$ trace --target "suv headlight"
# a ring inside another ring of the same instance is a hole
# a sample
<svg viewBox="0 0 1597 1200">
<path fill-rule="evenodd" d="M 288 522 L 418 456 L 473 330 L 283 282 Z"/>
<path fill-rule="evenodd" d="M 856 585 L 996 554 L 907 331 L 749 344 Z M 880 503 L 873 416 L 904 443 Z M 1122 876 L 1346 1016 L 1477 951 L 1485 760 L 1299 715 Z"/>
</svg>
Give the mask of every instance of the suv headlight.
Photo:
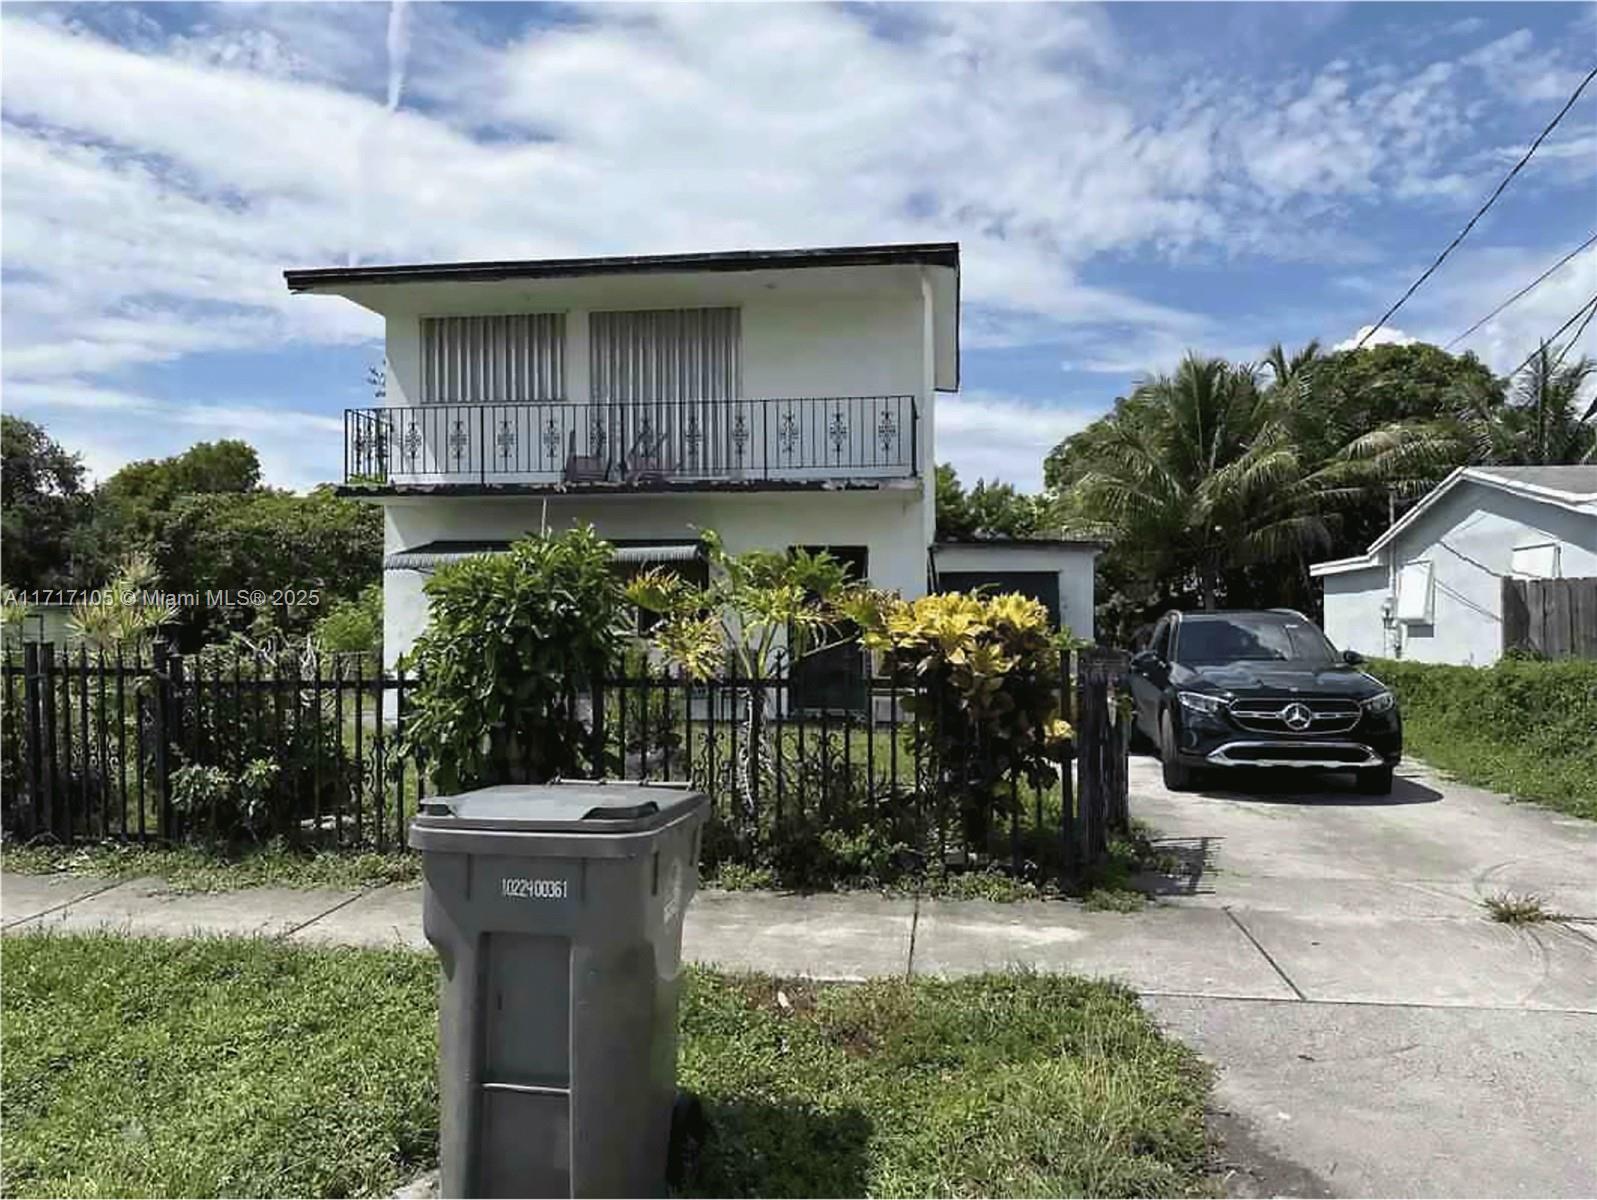
<svg viewBox="0 0 1597 1200">
<path fill-rule="evenodd" d="M 1182 691 L 1177 693 L 1179 702 L 1183 708 L 1190 712 L 1206 715 L 1213 715 L 1218 713 L 1225 703 L 1221 697 L 1196 692 Z"/>
<path fill-rule="evenodd" d="M 1372 714 L 1377 714 L 1389 711 L 1396 705 L 1395 696 L 1389 691 L 1383 691 L 1360 702 L 1365 711 Z"/>
</svg>

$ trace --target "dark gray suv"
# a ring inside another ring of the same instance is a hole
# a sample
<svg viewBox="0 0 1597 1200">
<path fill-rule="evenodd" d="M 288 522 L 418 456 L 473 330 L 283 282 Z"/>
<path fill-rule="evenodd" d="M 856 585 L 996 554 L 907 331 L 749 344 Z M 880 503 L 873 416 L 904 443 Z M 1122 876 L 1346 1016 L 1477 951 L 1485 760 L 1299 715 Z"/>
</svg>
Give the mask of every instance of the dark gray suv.
<svg viewBox="0 0 1597 1200">
<path fill-rule="evenodd" d="M 1378 680 L 1361 669 L 1363 659 L 1352 651 L 1339 654 L 1312 620 L 1291 610 L 1169 613 L 1154 626 L 1145 647 L 1132 657 L 1130 667 L 1136 731 L 1157 747 L 1166 785 L 1173 790 L 1188 790 L 1203 767 L 1290 768 L 1354 772 L 1362 792 L 1388 795 L 1402 747 L 1402 720 L 1394 695 Z"/>
</svg>

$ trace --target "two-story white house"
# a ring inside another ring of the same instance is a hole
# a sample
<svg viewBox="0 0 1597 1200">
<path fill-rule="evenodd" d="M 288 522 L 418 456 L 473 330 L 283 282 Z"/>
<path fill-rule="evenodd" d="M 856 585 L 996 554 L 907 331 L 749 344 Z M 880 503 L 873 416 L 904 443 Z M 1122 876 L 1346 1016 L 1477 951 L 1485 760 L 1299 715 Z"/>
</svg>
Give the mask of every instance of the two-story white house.
<svg viewBox="0 0 1597 1200">
<path fill-rule="evenodd" d="M 631 565 L 671 561 L 690 573 L 702 559 L 697 530 L 714 528 L 732 553 L 751 548 L 827 547 L 872 583 L 912 597 L 926 593 L 934 529 L 933 446 L 936 392 L 957 390 L 959 379 L 959 252 L 956 243 L 818 249 L 291 270 L 284 274 L 291 292 L 338 295 L 384 316 L 386 332 L 387 390 L 382 406 L 345 412 L 345 493 L 381 503 L 385 514 L 384 651 L 390 668 L 427 624 L 423 585 L 432 568 L 467 554 L 499 549 L 528 532 L 591 523 Z"/>
</svg>

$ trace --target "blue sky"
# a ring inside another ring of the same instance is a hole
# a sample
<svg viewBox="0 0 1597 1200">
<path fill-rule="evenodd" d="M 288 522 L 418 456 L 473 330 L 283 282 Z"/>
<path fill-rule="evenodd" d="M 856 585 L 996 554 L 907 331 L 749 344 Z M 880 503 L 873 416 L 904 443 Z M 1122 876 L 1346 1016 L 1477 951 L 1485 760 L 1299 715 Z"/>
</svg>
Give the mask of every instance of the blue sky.
<svg viewBox="0 0 1597 1200">
<path fill-rule="evenodd" d="M 1274 342 L 1339 344 L 1373 321 L 1448 241 L 1597 59 L 1597 6 L 1590 4 L 889 5 L 885 6 L 292 4 L 48 5 L 9 2 L 3 11 L 3 376 L 5 409 L 42 422 L 100 473 L 210 437 L 242 436 L 258 446 L 271 482 L 302 488 L 339 471 L 339 411 L 367 400 L 365 369 L 382 358 L 376 318 L 338 300 L 288 296 L 280 270 L 292 266 L 958 239 L 964 247 L 964 392 L 939 403 L 940 452 L 968 477 L 1000 475 L 1036 487 L 1045 450 L 1188 349 L 1252 360 Z M 1460 250 L 1377 337 L 1448 341 L 1597 228 L 1597 86 L 1593 86 Z M 1596 246 L 1465 343 L 1499 369 L 1510 368 L 1597 290 Z M 1580 348 L 1597 355 L 1597 322 Z"/>
</svg>

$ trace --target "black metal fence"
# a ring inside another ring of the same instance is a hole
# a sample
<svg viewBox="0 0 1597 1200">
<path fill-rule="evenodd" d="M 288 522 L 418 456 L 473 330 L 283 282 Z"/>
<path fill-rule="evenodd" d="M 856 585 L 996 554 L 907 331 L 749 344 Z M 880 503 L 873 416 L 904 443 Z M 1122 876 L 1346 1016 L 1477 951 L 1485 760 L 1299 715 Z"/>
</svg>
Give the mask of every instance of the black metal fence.
<svg viewBox="0 0 1597 1200">
<path fill-rule="evenodd" d="M 787 677 L 694 682 L 662 671 L 609 680 L 583 704 L 595 756 L 610 776 L 632 780 L 690 780 L 712 795 L 715 817 L 705 850 L 709 860 L 768 866 L 785 882 L 990 865 L 1035 878 L 1070 878 L 1104 856 L 1110 832 L 1127 827 L 1126 721 L 1121 711 L 1124 656 L 1096 650 L 1075 655 L 1060 675 L 1062 706 L 1077 732 L 1055 781 L 1043 782 L 984 770 L 982 745 L 961 746 L 953 759 L 915 685 L 887 678 L 860 678 L 853 704 L 815 708 Z M 6 835 L 67 843 L 88 839 L 146 841 L 277 836 L 322 847 L 400 848 L 408 820 L 429 790 L 425 765 L 399 747 L 417 681 L 360 655 L 263 656 L 231 651 L 179 656 L 159 644 L 138 657 L 43 645 L 29 645 L 4 659 L 0 743 Z M 972 779 L 979 779 L 982 802 L 972 807 Z"/>
</svg>

